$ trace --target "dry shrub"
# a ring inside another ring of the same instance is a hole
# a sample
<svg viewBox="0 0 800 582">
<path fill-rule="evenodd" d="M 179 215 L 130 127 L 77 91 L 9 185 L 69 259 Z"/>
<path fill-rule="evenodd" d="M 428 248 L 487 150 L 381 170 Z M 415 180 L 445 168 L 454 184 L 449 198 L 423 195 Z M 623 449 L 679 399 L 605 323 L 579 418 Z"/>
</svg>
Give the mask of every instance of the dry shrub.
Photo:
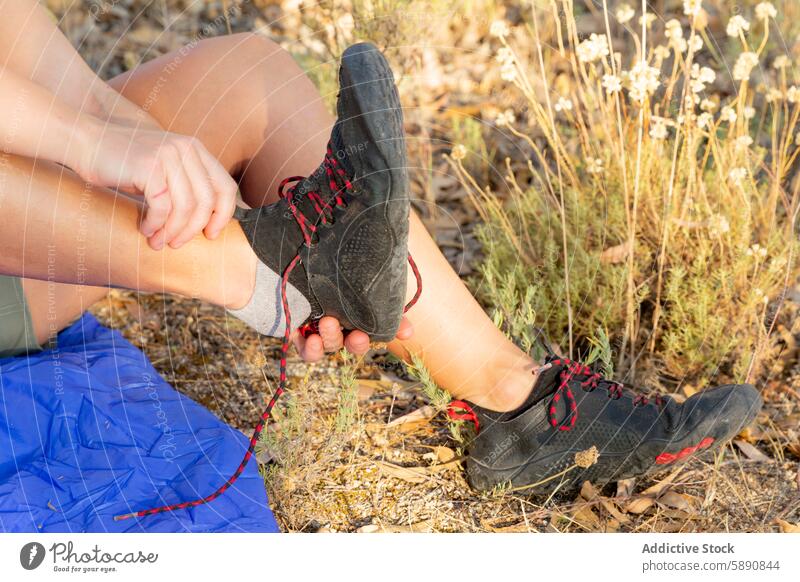
<svg viewBox="0 0 800 582">
<path fill-rule="evenodd" d="M 601 9 L 591 22 L 602 23 L 591 35 L 579 34 L 575 7 L 567 0 L 534 2 L 522 26 L 500 20 L 491 26 L 497 63 L 494 75 L 510 106 L 494 123 L 526 153 L 499 162 L 505 183 L 486 187 L 468 173 L 469 149 L 455 145 L 450 158 L 486 223 L 480 233 L 486 255 L 477 291 L 500 325 L 530 345 L 532 325 L 543 327 L 565 352 L 580 355 L 598 329 L 607 331 L 617 351 L 618 370 L 633 375 L 636 369 L 657 370 L 662 377 L 704 385 L 721 374 L 739 381 L 752 378 L 777 345 L 769 332 L 787 286 L 794 283 L 797 273 L 794 223 L 800 203 L 796 165 L 800 92 L 792 83 L 791 57 L 774 51 L 781 26 L 768 2 L 731 16 L 722 2 L 708 10 L 693 0 L 677 3 L 665 13 L 678 16 L 665 23 L 654 18 L 640 19 L 645 7 L 600 3 Z"/>
</svg>

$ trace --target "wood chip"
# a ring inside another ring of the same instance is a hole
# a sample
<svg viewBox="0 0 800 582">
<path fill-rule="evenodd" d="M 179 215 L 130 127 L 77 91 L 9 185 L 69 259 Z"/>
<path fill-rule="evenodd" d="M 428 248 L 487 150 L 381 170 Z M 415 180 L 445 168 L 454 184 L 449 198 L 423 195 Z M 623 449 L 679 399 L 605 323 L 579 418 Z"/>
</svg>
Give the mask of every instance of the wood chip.
<svg viewBox="0 0 800 582">
<path fill-rule="evenodd" d="M 659 505 L 684 511 L 690 511 L 692 507 L 688 499 L 684 496 L 674 491 L 668 491 L 658 497 L 657 501 Z"/>
<path fill-rule="evenodd" d="M 412 524 L 404 525 L 384 524 L 380 523 L 374 524 L 369 524 L 361 527 L 356 530 L 357 533 L 425 533 L 433 531 L 433 527 L 430 520 L 423 520 Z"/>
<path fill-rule="evenodd" d="M 759 462 L 772 462 L 771 458 L 765 454 L 755 446 L 744 440 L 740 439 L 735 439 L 734 443 L 749 460 Z"/>
<path fill-rule="evenodd" d="M 617 490 L 616 495 L 618 498 L 627 499 L 631 497 L 635 488 L 636 480 L 635 478 L 629 478 L 617 482 Z"/>
<path fill-rule="evenodd" d="M 800 533 L 800 525 L 796 524 L 793 524 L 782 519 L 776 518 L 773 522 L 778 525 L 782 533 Z"/>
<path fill-rule="evenodd" d="M 429 424 L 431 419 L 436 415 L 436 409 L 432 406 L 425 405 L 421 408 L 393 420 L 386 426 L 401 426 L 403 431 L 411 431 L 423 425 Z"/>
<path fill-rule="evenodd" d="M 655 504 L 655 499 L 652 497 L 640 496 L 634 498 L 626 505 L 624 509 L 627 513 L 638 514 L 642 514 Z"/>
<path fill-rule="evenodd" d="M 422 483 L 426 481 L 434 471 L 432 471 L 433 467 L 405 467 L 381 461 L 377 461 L 377 465 L 381 472 L 389 476 L 397 478 L 410 483 Z"/>
</svg>

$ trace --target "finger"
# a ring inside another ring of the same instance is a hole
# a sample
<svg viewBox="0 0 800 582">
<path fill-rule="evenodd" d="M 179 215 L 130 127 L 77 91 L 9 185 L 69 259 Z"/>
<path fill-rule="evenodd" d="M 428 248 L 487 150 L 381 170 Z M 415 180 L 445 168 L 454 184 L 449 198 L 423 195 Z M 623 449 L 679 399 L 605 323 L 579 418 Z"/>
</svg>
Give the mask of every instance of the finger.
<svg viewBox="0 0 800 582">
<path fill-rule="evenodd" d="M 327 316 L 320 319 L 319 324 L 319 334 L 323 342 L 325 353 L 331 353 L 336 352 L 342 349 L 344 338 L 342 333 L 340 324 L 337 319 Z"/>
<path fill-rule="evenodd" d="M 230 220 L 235 210 L 238 187 L 234 180 L 217 159 L 212 156 L 201 144 L 198 153 L 200 158 L 207 170 L 215 193 L 215 205 L 210 219 L 204 230 L 205 236 L 212 240 L 218 237 L 221 231 Z"/>
<path fill-rule="evenodd" d="M 369 337 L 365 332 L 358 330 L 353 330 L 344 338 L 344 347 L 351 353 L 358 356 L 365 354 L 370 349 L 370 341 Z"/>
<path fill-rule="evenodd" d="M 146 204 L 145 214 L 140 227 L 142 234 L 148 238 L 152 237 L 158 230 L 163 228 L 171 211 L 172 205 L 166 175 L 163 166 L 159 161 L 155 166 L 144 186 L 143 192 Z"/>
<path fill-rule="evenodd" d="M 310 363 L 318 362 L 325 356 L 322 338 L 318 335 L 314 334 L 304 339 L 304 346 L 299 350 L 302 358 L 305 362 Z"/>
<path fill-rule="evenodd" d="M 194 146 L 190 145 L 185 151 L 182 159 L 185 171 L 191 185 L 194 198 L 194 209 L 182 230 L 170 242 L 170 247 L 178 248 L 189 241 L 202 230 L 208 223 L 215 205 L 215 193 L 207 170 Z"/>
<path fill-rule="evenodd" d="M 400 326 L 396 335 L 396 339 L 401 340 L 406 340 L 410 339 L 413 335 L 414 331 L 413 324 L 406 318 L 408 317 L 403 317 L 401 321 Z"/>
<path fill-rule="evenodd" d="M 172 241 L 176 236 L 180 234 L 192 215 L 194 208 L 194 197 L 190 181 L 185 171 L 181 160 L 177 153 L 166 153 L 167 179 L 172 207 L 163 230 L 163 234 L 159 242 L 163 245 Z"/>
<path fill-rule="evenodd" d="M 164 235 L 163 228 L 156 231 L 152 236 L 147 239 L 149 244 L 152 249 L 157 250 L 161 250 L 164 245 Z"/>
</svg>

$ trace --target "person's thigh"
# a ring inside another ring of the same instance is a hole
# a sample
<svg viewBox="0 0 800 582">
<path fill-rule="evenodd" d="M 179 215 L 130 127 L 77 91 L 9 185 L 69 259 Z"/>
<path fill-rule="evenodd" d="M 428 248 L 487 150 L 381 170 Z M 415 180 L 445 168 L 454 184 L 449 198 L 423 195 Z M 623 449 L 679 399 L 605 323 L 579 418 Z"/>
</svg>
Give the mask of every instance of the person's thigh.
<svg viewBox="0 0 800 582">
<path fill-rule="evenodd" d="M 36 340 L 41 346 L 47 346 L 54 338 L 57 333 L 70 325 L 76 320 L 93 304 L 105 297 L 108 292 L 108 288 L 79 285 L 75 285 L 30 279 L 22 279 L 21 282 L 25 297 L 26 309 L 29 313 Z"/>
</svg>

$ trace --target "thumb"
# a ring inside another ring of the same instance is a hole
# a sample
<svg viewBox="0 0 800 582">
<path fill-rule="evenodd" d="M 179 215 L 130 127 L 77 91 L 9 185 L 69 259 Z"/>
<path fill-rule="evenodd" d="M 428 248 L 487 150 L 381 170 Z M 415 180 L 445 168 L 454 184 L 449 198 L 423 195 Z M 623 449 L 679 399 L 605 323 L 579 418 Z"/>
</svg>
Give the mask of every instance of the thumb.
<svg viewBox="0 0 800 582">
<path fill-rule="evenodd" d="M 141 231 L 145 237 L 151 237 L 155 232 L 164 227 L 171 211 L 171 201 L 168 180 L 162 166 L 159 162 L 149 175 L 146 183 L 138 187 L 144 194 L 146 206 L 144 218 L 141 227 Z"/>
</svg>

